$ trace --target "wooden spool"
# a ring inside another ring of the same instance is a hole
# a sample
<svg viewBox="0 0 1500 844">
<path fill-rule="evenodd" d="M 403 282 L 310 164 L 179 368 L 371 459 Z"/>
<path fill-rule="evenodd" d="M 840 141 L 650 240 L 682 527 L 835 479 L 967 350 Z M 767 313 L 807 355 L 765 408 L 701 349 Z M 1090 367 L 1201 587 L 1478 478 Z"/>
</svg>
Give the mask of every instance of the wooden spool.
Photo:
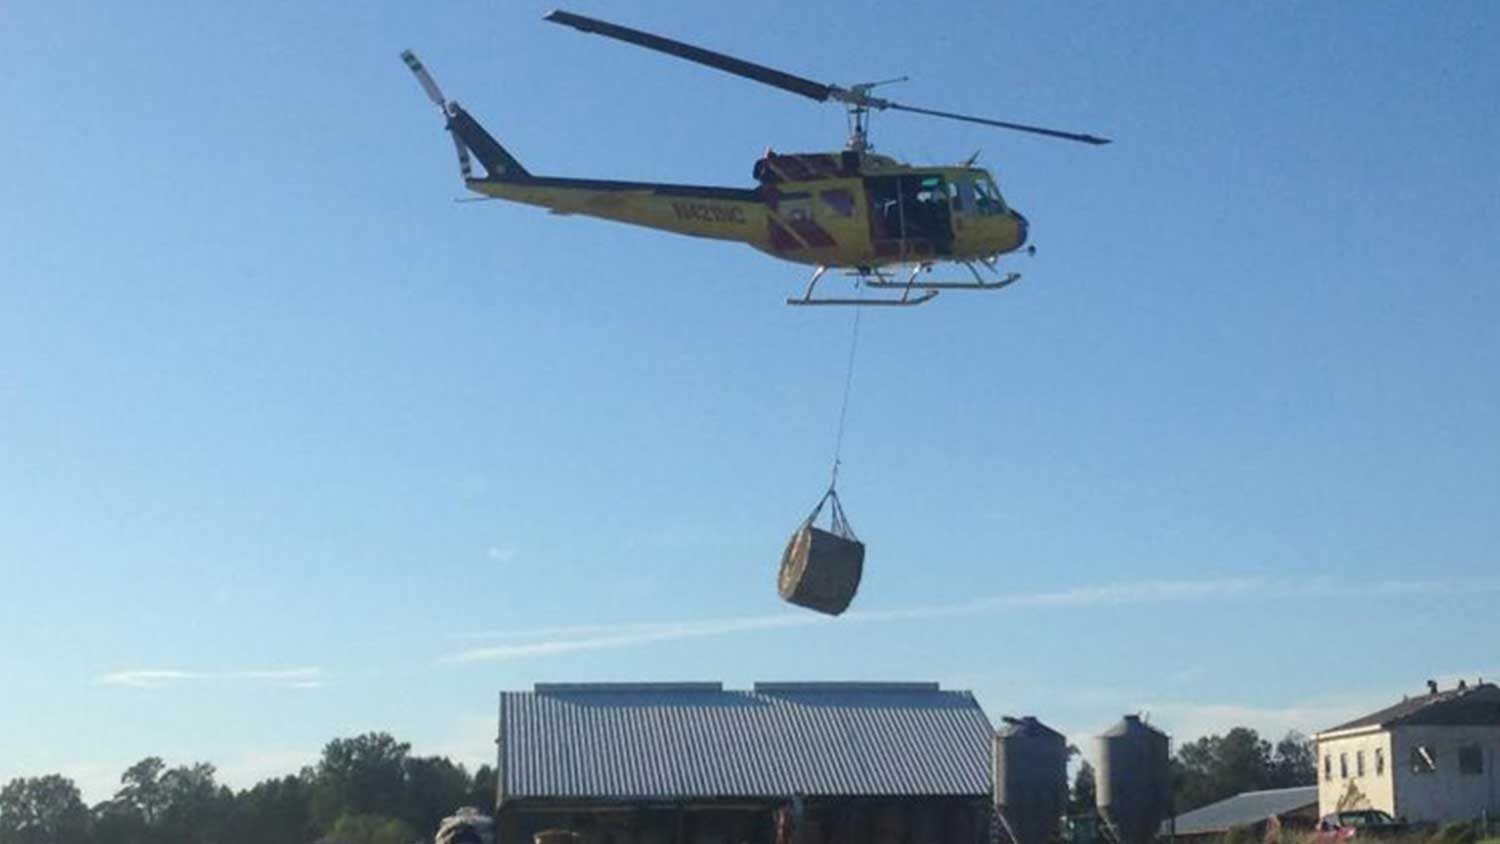
<svg viewBox="0 0 1500 844">
<path fill-rule="evenodd" d="M 779 594 L 788 602 L 831 615 L 838 615 L 845 611 L 855 595 L 861 580 L 865 550 L 863 543 L 851 538 L 846 538 L 806 523 L 791 536 L 783 555 L 779 575 Z"/>
</svg>

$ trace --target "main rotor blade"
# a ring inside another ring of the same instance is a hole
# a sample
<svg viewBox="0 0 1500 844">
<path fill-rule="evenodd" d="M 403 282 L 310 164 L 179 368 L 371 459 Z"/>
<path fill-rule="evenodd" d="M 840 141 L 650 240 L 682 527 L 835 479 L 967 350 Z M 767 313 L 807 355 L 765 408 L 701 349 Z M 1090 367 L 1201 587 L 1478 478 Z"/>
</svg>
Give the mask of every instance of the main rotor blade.
<svg viewBox="0 0 1500 844">
<path fill-rule="evenodd" d="M 886 108 L 1003 128 L 1057 138 L 1098 145 L 1111 143 L 1110 139 L 1103 138 L 1087 134 L 1074 133 L 965 115 L 909 106 L 883 100 L 877 107 Z"/>
<path fill-rule="evenodd" d="M 544 20 L 569 26 L 584 32 L 599 34 L 702 64 L 820 101 L 828 100 L 833 87 L 757 64 L 660 36 L 556 9 L 546 15 Z"/>
</svg>

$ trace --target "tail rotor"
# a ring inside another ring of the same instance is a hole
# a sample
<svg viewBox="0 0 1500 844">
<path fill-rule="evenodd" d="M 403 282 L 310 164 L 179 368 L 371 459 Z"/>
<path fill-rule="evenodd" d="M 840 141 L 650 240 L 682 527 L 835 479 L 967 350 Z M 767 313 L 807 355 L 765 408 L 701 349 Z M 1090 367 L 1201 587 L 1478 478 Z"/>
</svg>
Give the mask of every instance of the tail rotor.
<svg viewBox="0 0 1500 844">
<path fill-rule="evenodd" d="M 468 149 L 453 130 L 451 121 L 456 103 L 451 105 L 423 64 L 411 50 L 401 52 L 401 58 L 412 72 L 428 97 L 440 110 L 444 116 L 445 125 L 453 142 L 462 177 L 465 184 L 472 178 L 472 165 Z"/>
</svg>

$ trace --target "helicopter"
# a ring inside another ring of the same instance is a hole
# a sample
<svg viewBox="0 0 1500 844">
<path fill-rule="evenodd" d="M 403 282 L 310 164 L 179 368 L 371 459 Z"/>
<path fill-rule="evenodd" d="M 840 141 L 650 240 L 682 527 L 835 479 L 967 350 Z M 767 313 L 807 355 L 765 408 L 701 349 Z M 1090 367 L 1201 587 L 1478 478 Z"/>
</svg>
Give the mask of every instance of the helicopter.
<svg viewBox="0 0 1500 844">
<path fill-rule="evenodd" d="M 552 177 L 532 174 L 457 102 L 447 99 L 421 61 L 409 49 L 400 55 L 432 102 L 440 108 L 454 145 L 464 186 L 481 198 L 506 200 L 546 208 L 558 215 L 587 215 L 690 236 L 740 242 L 780 259 L 815 267 L 802 296 L 786 299 L 788 305 L 912 306 L 928 302 L 942 290 L 999 290 L 1020 280 L 1020 273 L 1000 271 L 999 257 L 1028 247 L 1029 221 L 1005 202 L 991 174 L 970 160 L 955 166 L 913 166 L 874 152 L 869 139 L 870 114 L 891 109 L 1095 145 L 1110 143 L 1106 138 L 905 105 L 871 94 L 874 89 L 906 78 L 842 86 L 822 83 L 658 35 L 559 10 L 545 15 L 544 20 L 678 57 L 819 101 L 844 104 L 850 133 L 842 151 L 780 154 L 768 149 L 751 170 L 758 186 L 749 188 Z M 900 294 L 855 299 L 815 296 L 816 285 L 831 268 L 854 277 L 857 285 L 878 290 L 901 290 Z M 933 281 L 923 276 L 941 263 L 966 267 L 973 280 Z M 475 158 L 485 171 L 481 178 L 474 175 Z M 897 272 L 910 269 L 903 282 Z"/>
</svg>

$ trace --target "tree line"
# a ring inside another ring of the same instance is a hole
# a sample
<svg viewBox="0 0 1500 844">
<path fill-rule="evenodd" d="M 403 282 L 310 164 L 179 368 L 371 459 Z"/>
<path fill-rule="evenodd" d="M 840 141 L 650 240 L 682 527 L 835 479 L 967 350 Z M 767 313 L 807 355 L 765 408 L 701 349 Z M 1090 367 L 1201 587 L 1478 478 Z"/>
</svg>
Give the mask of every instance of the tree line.
<svg viewBox="0 0 1500 844">
<path fill-rule="evenodd" d="M 215 767 L 204 763 L 168 767 L 160 757 L 149 757 L 127 768 L 113 797 L 89 807 L 72 781 L 59 775 L 14 779 L 0 789 L 0 844 L 297 844 L 322 840 L 344 844 L 401 844 L 430 839 L 441 819 L 463 805 L 492 808 L 496 793 L 496 773 L 490 765 L 471 773 L 446 758 L 412 756 L 409 745 L 383 733 L 370 733 L 327 743 L 318 762 L 295 774 L 266 780 L 239 792 L 217 782 Z"/>
<path fill-rule="evenodd" d="M 1274 746 L 1252 729 L 1237 726 L 1223 735 L 1207 736 L 1180 746 L 1170 761 L 1173 813 L 1179 814 L 1247 791 L 1317 785 L 1316 750 L 1313 740 L 1295 731 L 1289 732 Z M 1077 771 L 1070 790 L 1070 814 L 1084 814 L 1093 811 L 1097 794 L 1094 768 L 1085 760 Z"/>
</svg>

